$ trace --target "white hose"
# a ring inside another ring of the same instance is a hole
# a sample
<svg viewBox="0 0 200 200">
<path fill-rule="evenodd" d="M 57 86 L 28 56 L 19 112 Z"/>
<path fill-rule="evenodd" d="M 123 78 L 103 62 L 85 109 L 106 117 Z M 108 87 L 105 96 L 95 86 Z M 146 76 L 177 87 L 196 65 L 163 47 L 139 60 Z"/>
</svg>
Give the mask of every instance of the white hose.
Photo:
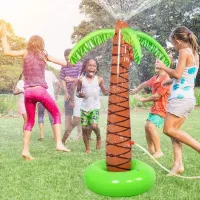
<svg viewBox="0 0 200 200">
<path fill-rule="evenodd" d="M 172 172 L 166 168 L 155 159 L 147 150 L 138 144 L 135 143 L 134 145 L 135 145 L 145 152 L 147 154 L 154 160 L 157 165 L 158 165 L 167 172 L 170 173 Z M 186 177 L 188 176 L 182 176 L 174 173 L 173 176 L 176 176 L 180 178 L 189 179 L 200 179 L 200 176 Z"/>
</svg>

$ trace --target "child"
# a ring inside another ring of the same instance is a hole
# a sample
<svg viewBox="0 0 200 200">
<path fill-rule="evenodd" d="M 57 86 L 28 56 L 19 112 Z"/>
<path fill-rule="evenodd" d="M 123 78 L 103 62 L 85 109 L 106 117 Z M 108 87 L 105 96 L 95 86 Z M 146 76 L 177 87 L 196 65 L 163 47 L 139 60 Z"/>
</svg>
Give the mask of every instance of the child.
<svg viewBox="0 0 200 200">
<path fill-rule="evenodd" d="M 78 63 L 72 67 L 71 67 L 69 63 L 68 64 L 67 66 L 62 67 L 61 71 L 60 72 L 60 78 L 62 87 L 64 91 L 64 100 L 65 118 L 65 132 L 63 138 L 63 142 L 64 144 L 69 135 L 70 130 L 74 129 L 72 128 L 73 124 L 71 123 L 78 123 L 78 121 L 77 117 L 73 115 L 73 107 L 71 103 L 70 105 L 70 99 L 73 98 L 70 94 L 71 87 L 74 82 L 78 80 L 78 76 L 80 75 L 82 69 L 82 65 L 80 62 Z M 66 49 L 64 52 L 64 56 L 66 60 L 67 61 L 68 61 L 68 57 L 71 51 L 71 49 Z M 78 134 L 81 134 L 81 130 L 79 127 L 78 132 Z"/>
<path fill-rule="evenodd" d="M 65 144 L 70 135 L 70 134 L 75 127 L 77 126 L 77 129 L 81 128 L 80 123 L 80 119 L 81 115 L 80 110 L 81 106 L 82 98 L 78 98 L 76 95 L 78 80 L 77 78 L 70 86 L 69 93 L 70 96 L 69 101 L 69 107 L 72 108 L 73 108 L 73 117 L 71 121 L 71 126 L 68 126 L 66 129 L 62 140 L 63 144 Z M 85 75 L 86 64 L 87 60 L 83 64 L 82 69 L 80 73 L 79 78 Z M 77 140 L 81 139 L 81 134 L 82 130 L 78 131 Z"/>
<path fill-rule="evenodd" d="M 47 84 L 48 87 L 47 92 L 50 94 L 54 101 L 56 101 L 57 98 L 57 94 L 59 90 L 60 86 L 60 84 L 58 80 L 52 71 L 46 70 L 45 68 L 45 80 Z M 37 106 L 38 108 L 38 122 L 40 130 L 40 138 L 37 140 L 41 140 L 40 141 L 44 139 L 44 118 L 45 110 L 44 106 L 40 103 L 39 102 Z M 53 130 L 53 119 L 50 113 L 48 112 L 47 111 L 49 118 L 50 123 L 52 127 Z M 54 137 L 55 139 L 55 136 Z"/>
<path fill-rule="evenodd" d="M 23 75 L 23 72 L 22 72 L 19 77 L 19 80 L 17 84 L 14 89 L 13 94 L 14 95 L 19 95 L 18 104 L 18 113 L 21 114 L 24 120 L 23 129 L 24 130 L 26 122 L 27 122 L 27 117 L 25 105 L 24 100 L 24 80 L 22 79 Z"/>
<path fill-rule="evenodd" d="M 35 159 L 30 155 L 29 148 L 31 134 L 35 121 L 35 111 L 37 102 L 41 102 L 44 106 L 51 114 L 53 118 L 54 123 L 53 128 L 55 132 L 56 138 L 56 149 L 59 151 L 71 151 L 65 147 L 62 143 L 61 138 L 61 116 L 57 106 L 55 102 L 49 94 L 46 89 L 48 88 L 45 81 L 45 77 L 44 72 L 45 74 L 46 60 L 60 65 L 67 65 L 66 61 L 61 61 L 47 54 L 47 53 L 44 49 L 44 43 L 43 39 L 39 36 L 35 35 L 30 38 L 27 45 L 27 49 L 21 50 L 16 51 L 10 50 L 10 46 L 8 45 L 5 25 L 4 25 L 1 31 L 2 39 L 2 44 L 5 55 L 10 56 L 15 56 L 13 57 L 19 56 L 23 58 L 24 62 L 23 72 L 24 74 L 24 85 L 25 105 L 27 113 L 28 119 L 24 131 L 23 146 L 22 157 L 26 160 L 31 160 Z"/>
<path fill-rule="evenodd" d="M 182 143 L 186 144 L 194 149 L 200 154 L 200 143 L 198 142 L 188 134 L 179 129 L 180 128 L 188 116 L 190 112 L 194 109 L 195 105 L 195 99 L 194 92 L 195 80 L 199 66 L 198 46 L 196 36 L 192 32 L 192 31 L 185 27 L 179 27 L 172 31 L 170 36 L 170 40 L 175 49 L 179 52 L 179 57 L 176 69 L 171 69 L 166 67 L 161 61 L 156 64 L 156 69 L 162 69 L 172 77 L 171 84 L 171 94 L 169 98 L 169 103 L 167 109 L 167 114 L 164 126 L 164 133 L 170 137 L 171 137 L 173 147 L 174 155 L 174 160 L 173 167 L 169 175 L 178 174 L 182 173 L 184 170 L 182 159 Z M 165 84 L 170 83 L 169 82 L 163 83 Z"/>
<path fill-rule="evenodd" d="M 86 72 L 85 76 L 81 77 L 78 81 L 77 90 L 77 96 L 81 98 L 83 98 L 81 105 L 81 120 L 83 139 L 85 146 L 85 154 L 89 153 L 91 151 L 90 148 L 89 142 L 90 138 L 90 129 L 91 129 L 95 132 L 96 136 L 96 148 L 97 150 L 101 148 L 101 141 L 100 130 L 98 126 L 99 117 L 100 103 L 100 88 L 104 95 L 108 95 L 109 92 L 106 89 L 104 83 L 103 78 L 96 75 L 98 68 L 98 62 L 94 59 L 88 59 L 86 62 L 86 68 L 85 70 Z"/>
<path fill-rule="evenodd" d="M 168 99 L 170 89 L 169 86 L 165 87 L 161 86 L 163 82 L 170 79 L 169 77 L 164 70 L 160 69 L 155 69 L 155 71 L 156 75 L 154 76 L 149 80 L 145 82 L 140 85 L 135 89 L 131 92 L 134 94 L 141 90 L 142 89 L 149 86 L 152 90 L 152 96 L 145 98 L 141 97 L 137 94 L 136 97 L 139 101 L 144 102 L 153 102 L 153 105 L 150 111 L 145 127 L 146 138 L 148 147 L 148 151 L 152 154 L 153 154 L 154 158 L 159 158 L 164 155 L 163 154 L 161 150 L 160 144 L 160 140 L 158 134 L 156 130 L 156 127 L 161 127 L 164 123 L 164 119 L 166 115 L 166 107 Z M 157 59 L 156 63 L 159 62 Z"/>
</svg>

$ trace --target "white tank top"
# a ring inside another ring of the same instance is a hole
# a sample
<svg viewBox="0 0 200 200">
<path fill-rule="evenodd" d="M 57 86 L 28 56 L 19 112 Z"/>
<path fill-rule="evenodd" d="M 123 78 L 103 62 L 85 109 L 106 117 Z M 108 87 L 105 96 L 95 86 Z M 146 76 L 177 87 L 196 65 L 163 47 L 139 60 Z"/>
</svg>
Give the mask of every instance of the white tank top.
<svg viewBox="0 0 200 200">
<path fill-rule="evenodd" d="M 81 105 L 81 109 L 83 109 L 85 111 L 89 111 L 95 109 L 100 109 L 100 89 L 99 85 L 98 76 L 95 76 L 91 83 L 90 84 L 84 75 L 82 78 L 82 91 L 84 92 L 85 96 L 82 101 Z"/>
<path fill-rule="evenodd" d="M 189 67 L 185 67 L 184 71 L 181 78 L 179 79 L 175 79 L 174 77 L 173 82 L 170 91 L 170 93 L 169 100 L 175 98 L 180 99 L 187 98 L 191 99 L 195 99 L 194 90 L 195 85 L 195 81 L 197 74 L 199 66 L 196 64 L 194 56 L 191 50 L 191 49 L 188 48 L 193 58 L 194 64 L 194 66 Z"/>
</svg>

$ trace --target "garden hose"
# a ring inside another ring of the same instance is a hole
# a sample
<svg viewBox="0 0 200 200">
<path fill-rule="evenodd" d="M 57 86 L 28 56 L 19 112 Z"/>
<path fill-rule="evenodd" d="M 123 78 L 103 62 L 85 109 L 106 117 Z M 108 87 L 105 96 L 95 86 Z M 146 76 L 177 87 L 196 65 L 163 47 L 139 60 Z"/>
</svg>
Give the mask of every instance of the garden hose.
<svg viewBox="0 0 200 200">
<path fill-rule="evenodd" d="M 131 143 L 135 145 L 138 147 L 143 151 L 150 156 L 150 158 L 154 160 L 154 162 L 164 170 L 169 173 L 171 173 L 171 171 L 166 168 L 153 157 L 147 150 L 138 144 L 133 142 Z M 174 176 L 185 179 L 200 179 L 200 176 L 191 176 L 193 177 L 188 176 L 184 176 L 177 174 L 174 173 L 173 176 Z"/>
</svg>

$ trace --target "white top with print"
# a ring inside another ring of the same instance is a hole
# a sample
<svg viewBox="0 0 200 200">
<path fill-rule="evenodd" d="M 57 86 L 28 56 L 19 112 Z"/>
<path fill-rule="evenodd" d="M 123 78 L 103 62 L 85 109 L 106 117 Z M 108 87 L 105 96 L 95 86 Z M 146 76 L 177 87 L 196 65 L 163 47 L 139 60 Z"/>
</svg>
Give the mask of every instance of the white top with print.
<svg viewBox="0 0 200 200">
<path fill-rule="evenodd" d="M 196 64 L 193 53 L 191 51 L 191 49 L 189 49 L 192 54 L 193 58 L 194 62 L 194 66 L 189 67 L 185 67 L 184 71 L 182 75 L 181 79 L 175 79 L 174 77 L 173 82 L 170 91 L 170 93 L 169 100 L 175 98 L 180 99 L 187 98 L 191 99 L 195 99 L 194 91 L 195 83 L 196 78 L 198 70 L 198 66 Z"/>
</svg>

